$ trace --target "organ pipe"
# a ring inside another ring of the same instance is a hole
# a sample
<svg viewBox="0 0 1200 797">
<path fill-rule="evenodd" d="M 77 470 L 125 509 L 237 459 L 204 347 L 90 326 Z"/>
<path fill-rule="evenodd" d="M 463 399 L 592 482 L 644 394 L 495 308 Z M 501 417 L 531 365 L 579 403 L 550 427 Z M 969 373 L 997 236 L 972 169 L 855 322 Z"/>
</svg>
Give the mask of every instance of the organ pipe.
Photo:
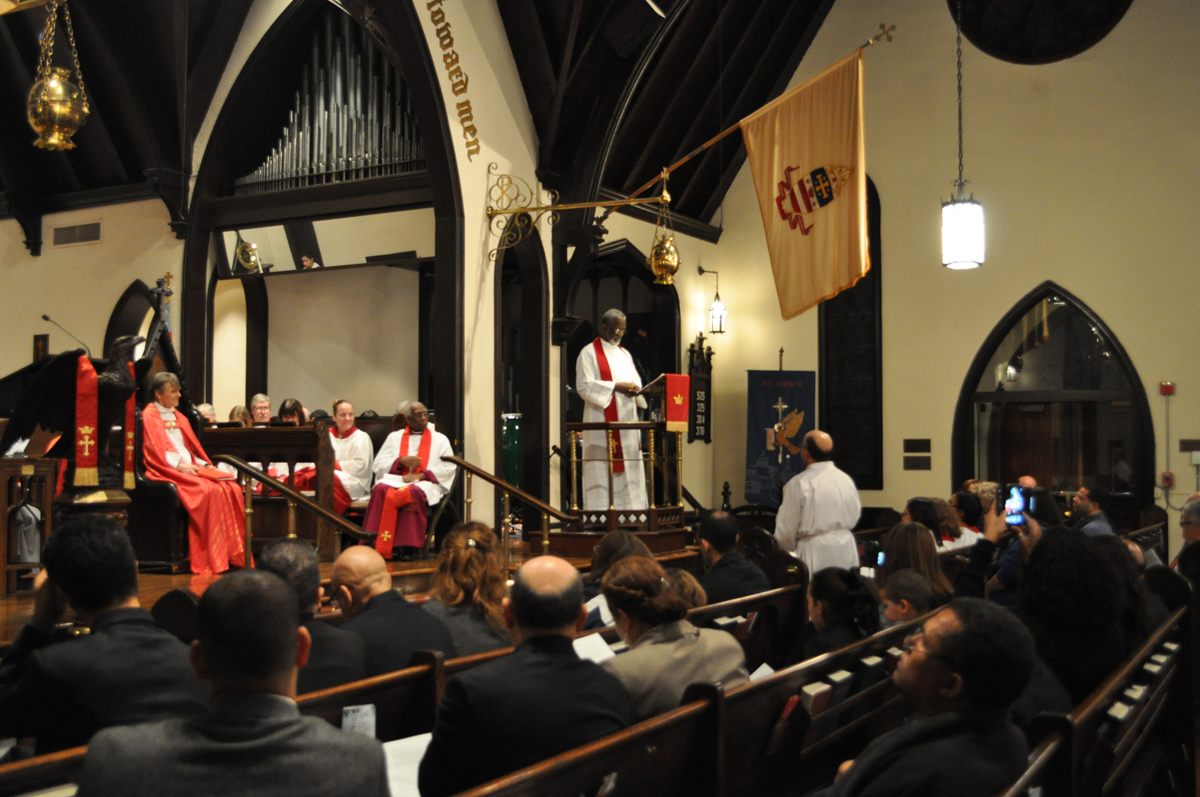
<svg viewBox="0 0 1200 797">
<path fill-rule="evenodd" d="M 424 154 L 407 87 L 401 76 L 349 17 L 334 9 L 326 17 L 322 30 L 314 32 L 306 66 L 302 70 L 299 89 L 294 92 L 293 103 L 277 144 L 257 169 L 234 182 L 235 194 L 259 193 L 418 171 L 424 168 Z M 340 18 L 340 25 L 335 24 L 335 14 Z"/>
</svg>

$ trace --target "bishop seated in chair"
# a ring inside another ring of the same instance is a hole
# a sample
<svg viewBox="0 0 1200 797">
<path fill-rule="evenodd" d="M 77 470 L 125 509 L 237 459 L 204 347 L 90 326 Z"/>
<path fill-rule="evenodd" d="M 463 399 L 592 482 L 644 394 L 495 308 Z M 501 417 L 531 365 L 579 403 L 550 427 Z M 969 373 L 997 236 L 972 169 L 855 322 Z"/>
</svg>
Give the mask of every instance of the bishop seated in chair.
<svg viewBox="0 0 1200 797">
<path fill-rule="evenodd" d="M 244 566 L 245 524 L 243 497 L 235 480 L 225 472 L 215 469 L 184 416 L 176 411 L 181 396 L 180 383 L 174 373 L 162 372 L 155 376 L 152 384 L 155 398 L 143 411 L 143 458 L 146 475 L 153 480 L 174 483 L 189 518 L 189 560 L 193 574 L 202 575 L 224 572 L 231 565 Z"/>
<path fill-rule="evenodd" d="M 378 534 L 375 548 L 386 558 L 391 558 L 394 545 L 417 550 L 425 544 L 428 511 L 447 495 L 455 479 L 456 466 L 443 460 L 454 453 L 447 436 L 429 428 L 429 414 L 424 404 L 412 403 L 407 410 L 408 427 L 394 432 L 386 439 L 374 461 L 373 468 L 376 484 L 372 490 L 363 525 L 364 530 Z M 414 557 L 416 550 L 403 552 L 405 556 Z"/>
</svg>

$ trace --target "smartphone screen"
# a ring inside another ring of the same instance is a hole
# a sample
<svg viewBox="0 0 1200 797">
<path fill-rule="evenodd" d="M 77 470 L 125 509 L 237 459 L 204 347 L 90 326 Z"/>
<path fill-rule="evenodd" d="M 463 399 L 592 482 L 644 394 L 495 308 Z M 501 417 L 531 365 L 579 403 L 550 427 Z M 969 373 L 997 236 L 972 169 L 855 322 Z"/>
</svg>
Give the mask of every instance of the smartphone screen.
<svg viewBox="0 0 1200 797">
<path fill-rule="evenodd" d="M 1010 485 L 1008 488 L 1008 496 L 1005 501 L 1004 508 L 1006 518 L 1006 522 L 1010 525 L 1020 525 L 1025 522 L 1022 513 L 1028 510 L 1025 492 L 1019 485 Z"/>
<path fill-rule="evenodd" d="M 877 566 L 883 566 L 885 562 L 885 552 L 880 551 L 877 556 Z"/>
</svg>

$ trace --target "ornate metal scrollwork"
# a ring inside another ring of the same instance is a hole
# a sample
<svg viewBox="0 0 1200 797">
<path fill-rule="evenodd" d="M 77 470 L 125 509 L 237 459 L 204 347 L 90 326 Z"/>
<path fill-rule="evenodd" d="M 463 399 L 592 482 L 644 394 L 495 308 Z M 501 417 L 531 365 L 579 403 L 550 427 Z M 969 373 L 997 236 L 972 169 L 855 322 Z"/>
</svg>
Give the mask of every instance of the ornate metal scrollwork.
<svg viewBox="0 0 1200 797">
<path fill-rule="evenodd" d="M 526 238 L 544 216 L 551 225 L 557 223 L 559 216 L 558 211 L 546 206 L 553 206 L 559 199 L 558 193 L 552 190 L 534 188 L 526 180 L 507 174 L 497 174 L 498 165 L 492 162 L 489 166 L 488 211 L 492 234 L 498 238 L 497 246 L 489 252 L 489 260 L 496 261 L 500 251 L 514 247 Z M 539 194 L 549 198 L 544 204 L 539 198 Z"/>
</svg>

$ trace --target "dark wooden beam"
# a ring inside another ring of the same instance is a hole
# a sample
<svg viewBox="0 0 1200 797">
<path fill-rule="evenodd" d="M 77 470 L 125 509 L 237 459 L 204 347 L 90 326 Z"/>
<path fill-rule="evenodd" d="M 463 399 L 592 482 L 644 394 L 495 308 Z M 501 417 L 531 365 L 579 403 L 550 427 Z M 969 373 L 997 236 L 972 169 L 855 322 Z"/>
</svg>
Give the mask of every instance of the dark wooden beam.
<svg viewBox="0 0 1200 797">
<path fill-rule="evenodd" d="M 329 218 L 367 211 L 396 210 L 429 207 L 433 200 L 429 172 L 414 173 L 265 193 L 215 198 L 206 201 L 199 216 L 205 225 L 214 228 L 226 228 L 297 219 L 311 219 Z"/>
<path fill-rule="evenodd" d="M 188 75 L 186 92 L 188 121 L 186 138 L 189 152 L 199 127 L 210 106 L 252 4 L 243 0 L 223 0 L 219 5 L 216 17 L 217 23 L 213 25 Z"/>
<path fill-rule="evenodd" d="M 785 91 L 801 61 L 815 37 L 835 0 L 809 0 L 805 3 L 797 3 L 791 9 L 780 28 L 788 27 L 795 31 L 799 28 L 799 35 L 793 32 L 791 40 L 791 52 L 782 69 L 774 72 L 774 82 L 767 95 L 757 106 L 741 111 L 741 115 L 732 118 L 740 118 L 779 96 Z M 738 146 L 731 151 L 726 149 L 726 160 L 722 172 L 704 206 L 696 215 L 700 220 L 707 222 L 711 220 L 744 163 L 746 156 L 744 146 Z M 807 17 L 800 26 L 793 27 L 789 24 L 791 19 L 807 12 Z M 754 74 L 751 83 L 758 78 Z M 759 69 L 770 69 L 760 65 Z"/>
<path fill-rule="evenodd" d="M 546 137 L 553 99 L 557 90 L 557 81 L 550 58 L 550 54 L 533 0 L 507 0 L 498 4 L 499 10 L 514 59 L 524 88 L 527 101 L 539 137 Z"/>
<path fill-rule="evenodd" d="M 583 0 L 574 0 L 568 13 L 567 27 L 568 31 L 559 70 L 558 70 L 554 96 L 545 130 L 542 134 L 539 155 L 539 163 L 548 163 L 555 146 L 563 100 L 569 85 L 568 77 L 576 40 L 583 11 Z"/>
</svg>

